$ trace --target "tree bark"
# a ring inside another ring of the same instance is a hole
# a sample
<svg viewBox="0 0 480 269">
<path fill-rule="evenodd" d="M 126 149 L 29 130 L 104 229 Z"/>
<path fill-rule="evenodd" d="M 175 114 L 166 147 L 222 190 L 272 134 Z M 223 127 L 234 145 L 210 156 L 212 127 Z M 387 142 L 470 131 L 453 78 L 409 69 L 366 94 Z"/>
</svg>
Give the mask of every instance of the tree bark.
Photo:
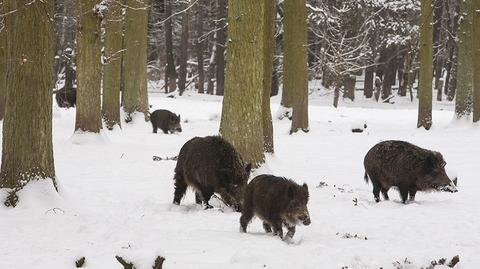
<svg viewBox="0 0 480 269">
<path fill-rule="evenodd" d="M 107 129 L 112 130 L 116 125 L 121 126 L 120 115 L 120 98 L 121 76 L 121 59 L 123 55 L 122 48 L 123 23 L 124 19 L 122 13 L 122 6 L 116 1 L 109 2 L 108 12 L 106 16 L 104 50 L 106 60 L 104 67 L 103 87 L 102 110 L 103 118 L 106 125 Z"/>
<path fill-rule="evenodd" d="M 374 82 L 374 67 L 372 66 L 370 66 L 365 69 L 364 84 L 364 96 L 367 98 L 372 98 L 373 94 Z"/>
<path fill-rule="evenodd" d="M 480 0 L 473 0 L 473 9 L 474 13 L 473 24 L 473 53 L 474 53 L 473 57 L 474 67 L 474 98 L 473 117 L 473 121 L 476 122 L 480 121 Z"/>
<path fill-rule="evenodd" d="M 249 0 L 229 0 L 228 29 L 229 43 L 225 95 L 223 100 L 222 115 L 220 130 L 221 135 L 232 143 L 239 152 L 245 161 L 250 162 L 256 168 L 265 161 L 263 150 L 264 143 L 262 118 L 262 105 L 264 69 L 264 22 L 265 2 L 256 3 Z"/>
<path fill-rule="evenodd" d="M 432 85 L 433 63 L 433 41 L 432 18 L 432 0 L 422 0 L 421 5 L 420 52 L 419 51 L 420 65 L 420 73 L 418 94 L 419 98 L 419 104 L 417 128 L 423 127 L 427 130 L 431 129 L 432 122 Z"/>
<path fill-rule="evenodd" d="M 180 57 L 179 61 L 180 61 L 178 86 L 179 90 L 179 95 L 183 95 L 184 91 L 186 90 L 187 72 L 188 53 L 189 37 L 189 10 L 187 10 L 190 1 L 186 1 L 183 6 L 184 12 L 183 10 L 181 25 L 182 25 L 182 29 L 180 45 Z"/>
<path fill-rule="evenodd" d="M 227 0 L 218 0 L 217 21 L 216 46 L 216 95 L 224 95 L 225 81 L 225 49 L 227 45 L 226 41 L 227 35 L 226 36 L 227 31 L 225 21 L 226 23 L 227 9 L 226 4 Z"/>
<path fill-rule="evenodd" d="M 125 48 L 124 59 L 124 69 L 125 67 L 124 77 L 123 108 L 126 113 L 126 122 L 132 120 L 132 115 L 138 112 L 144 114 L 146 121 L 148 118 L 148 103 L 147 80 L 147 34 L 148 12 L 149 0 L 127 0 L 126 3 L 127 8 L 125 22 L 125 37 L 124 44 Z"/>
<path fill-rule="evenodd" d="M 457 118 L 467 118 L 471 115 L 473 107 L 473 52 L 472 48 L 473 44 L 472 39 L 473 5 L 472 6 L 473 0 L 468 1 L 461 1 L 460 5 L 461 13 L 465 15 L 460 24 L 458 52 L 457 89 L 456 94 L 456 100 L 455 113 Z"/>
<path fill-rule="evenodd" d="M 284 88 L 288 92 L 292 93 L 292 100 L 293 116 L 291 129 L 290 133 L 294 133 L 301 129 L 305 132 L 309 132 L 308 119 L 308 81 L 307 50 L 307 12 L 305 0 L 285 0 L 284 5 L 285 10 L 284 21 Z"/>
<path fill-rule="evenodd" d="M 173 36 L 172 17 L 171 19 L 172 13 L 172 0 L 165 0 L 165 15 L 167 19 L 165 21 L 165 43 L 166 51 L 167 65 L 165 71 L 165 89 L 166 93 L 173 92 L 176 88 L 176 84 L 177 74 L 175 65 L 174 61 L 173 46 Z"/>
<path fill-rule="evenodd" d="M 264 3 L 264 24 L 263 61 L 264 73 L 263 86 L 262 111 L 263 121 L 263 129 L 264 151 L 268 153 L 273 153 L 274 151 L 273 128 L 271 111 L 270 106 L 270 99 L 272 87 L 273 61 L 274 53 L 276 42 L 274 34 L 275 34 L 276 1 L 270 0 L 262 0 Z"/>
<path fill-rule="evenodd" d="M 198 70 L 198 93 L 204 94 L 204 90 L 205 82 L 204 61 L 204 51 L 205 47 L 204 44 L 204 40 L 201 40 L 203 33 L 203 8 L 204 10 L 203 4 L 204 0 L 198 0 L 197 5 L 197 21 L 196 25 L 197 37 L 195 48 L 196 47 L 197 60 L 198 64 L 197 66 Z"/>
<path fill-rule="evenodd" d="M 0 30 L 0 121 L 3 120 L 4 116 L 6 102 L 7 88 L 6 82 L 7 76 L 6 78 L 7 68 L 6 47 L 7 43 L 6 36 L 5 22 L 4 18 L 0 18 L 0 29 L 4 30 Z M 0 13 L 3 14 L 4 12 L 4 5 L 0 5 Z"/>
<path fill-rule="evenodd" d="M 98 0 L 85 0 L 77 2 L 78 21 L 77 32 L 77 101 L 75 131 L 99 133 L 102 127 L 101 112 L 101 25 L 102 15 L 98 13 L 94 9 L 95 5 L 98 4 Z"/>
<path fill-rule="evenodd" d="M 3 133 L 2 156 L 0 179 L 0 188 L 7 188 L 11 190 L 5 202 L 5 206 L 15 206 L 19 200 L 16 193 L 33 180 L 52 180 L 54 188 L 56 185 L 52 139 L 52 93 L 53 85 L 52 80 L 54 47 L 53 42 L 53 18 L 54 4 L 52 0 L 38 1 L 32 2 L 28 0 L 3 0 L 3 10 L 17 10 L 16 14 L 4 16 L 7 45 L 6 59 L 13 59 L 8 61 L 7 72 L 7 91 L 5 117 L 3 124 Z"/>
<path fill-rule="evenodd" d="M 356 77 L 353 75 L 346 75 L 344 81 L 344 98 L 347 98 L 351 100 L 352 101 L 354 101 L 355 97 L 355 93 Z"/>
</svg>

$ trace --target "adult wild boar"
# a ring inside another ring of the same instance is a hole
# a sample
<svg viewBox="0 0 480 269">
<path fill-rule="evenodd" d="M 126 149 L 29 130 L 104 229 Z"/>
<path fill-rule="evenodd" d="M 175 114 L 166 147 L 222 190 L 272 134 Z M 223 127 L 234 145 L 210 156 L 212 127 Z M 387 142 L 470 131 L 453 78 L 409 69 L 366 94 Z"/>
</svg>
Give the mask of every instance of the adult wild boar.
<svg viewBox="0 0 480 269">
<path fill-rule="evenodd" d="M 156 110 L 150 115 L 150 119 L 153 129 L 153 133 L 157 133 L 157 129 L 161 129 L 165 134 L 177 132 L 182 132 L 182 130 L 180 122 L 180 115 L 176 115 L 170 111 L 161 109 L 160 110 Z"/>
<path fill-rule="evenodd" d="M 244 195 L 244 201 L 240 220 L 241 232 L 246 232 L 247 227 L 254 215 L 258 216 L 263 222 L 263 228 L 267 233 L 271 233 L 273 227 L 273 234 L 283 238 L 283 232 L 282 225 L 286 226 L 288 230 L 286 236 L 291 239 L 294 235 L 296 225 L 300 223 L 308 226 L 311 222 L 307 206 L 309 195 L 308 187 L 306 184 L 300 185 L 289 179 L 278 177 L 271 175 L 261 175 L 254 178 L 247 186 Z"/>
<path fill-rule="evenodd" d="M 408 142 L 391 140 L 378 143 L 368 151 L 364 159 L 365 175 L 365 179 L 368 184 L 368 178 L 372 182 L 374 198 L 376 202 L 380 201 L 379 193 L 382 192 L 385 200 L 389 200 L 388 191 L 392 186 L 398 187 L 403 204 L 408 198 L 413 201 L 417 191 L 429 191 L 434 190 L 456 192 L 456 187 L 447 175 L 444 168 L 446 164 L 441 153 L 421 148 Z"/>
<path fill-rule="evenodd" d="M 206 209 L 213 207 L 209 203 L 211 196 L 215 193 L 219 194 L 225 203 L 238 211 L 240 211 L 244 187 L 246 186 L 251 169 L 251 164 L 245 165 L 240 156 L 232 145 L 227 141 L 219 136 L 209 136 L 205 137 L 195 137 L 184 144 L 180 151 L 175 171 L 175 190 L 173 203 L 178 205 L 185 194 L 188 185 L 196 191 L 196 203 L 200 204 L 204 202 Z"/>
</svg>

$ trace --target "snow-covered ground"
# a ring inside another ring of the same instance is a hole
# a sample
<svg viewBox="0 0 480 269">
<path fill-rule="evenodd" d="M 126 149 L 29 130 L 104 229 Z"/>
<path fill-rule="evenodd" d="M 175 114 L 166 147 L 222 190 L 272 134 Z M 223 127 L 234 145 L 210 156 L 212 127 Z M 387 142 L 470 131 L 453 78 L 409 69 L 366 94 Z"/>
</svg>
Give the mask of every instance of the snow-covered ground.
<svg viewBox="0 0 480 269">
<path fill-rule="evenodd" d="M 274 120 L 276 154 L 268 157 L 266 166 L 259 171 L 293 178 L 300 183 L 306 182 L 310 188 L 309 209 L 313 224 L 299 227 L 292 243 L 288 244 L 275 237 L 265 234 L 258 218 L 251 223 L 246 234 L 239 233 L 239 214 L 230 210 L 205 210 L 194 204 L 194 195 L 189 191 L 181 206 L 172 205 L 174 161 L 153 162 L 152 156 L 175 156 L 183 144 L 192 137 L 217 134 L 220 121 L 221 101 L 219 97 L 187 93 L 184 97 L 170 98 L 158 93 L 150 93 L 151 109 L 166 108 L 182 115 L 183 133 L 173 135 L 153 134 L 149 123 L 139 121 L 115 131 L 105 131 L 99 135 L 73 135 L 75 110 L 54 109 L 54 143 L 56 170 L 60 187 L 58 196 L 46 182 L 32 184 L 23 191 L 20 205 L 15 209 L 0 207 L 0 269 L 47 268 L 74 268 L 74 260 L 86 256 L 86 268 L 108 269 L 122 267 L 113 257 L 118 254 L 133 261 L 139 269 L 151 267 L 157 254 L 165 256 L 164 268 L 385 268 L 420 268 L 430 266 L 430 261 L 459 255 L 461 261 L 455 268 L 480 268 L 480 185 L 478 169 L 480 157 L 480 129 L 468 123 L 453 122 L 452 103 L 434 103 L 434 126 L 429 132 L 416 128 L 416 103 L 397 98 L 395 105 L 376 103 L 370 100 L 359 100 L 354 103 L 342 102 L 339 109 L 332 108 L 332 95 L 312 92 L 310 109 L 310 132 L 288 135 L 290 124 L 288 120 Z M 368 149 L 378 142 L 387 139 L 402 139 L 443 153 L 451 176 L 458 176 L 459 193 L 418 193 L 416 202 L 403 206 L 396 191 L 391 190 L 391 201 L 374 203 L 371 186 L 364 182 L 363 158 Z M 361 122 L 368 126 L 364 133 L 352 133 L 350 129 Z M 278 110 L 279 96 L 272 99 L 272 112 Z M 212 204 L 223 207 L 218 201 Z"/>
</svg>

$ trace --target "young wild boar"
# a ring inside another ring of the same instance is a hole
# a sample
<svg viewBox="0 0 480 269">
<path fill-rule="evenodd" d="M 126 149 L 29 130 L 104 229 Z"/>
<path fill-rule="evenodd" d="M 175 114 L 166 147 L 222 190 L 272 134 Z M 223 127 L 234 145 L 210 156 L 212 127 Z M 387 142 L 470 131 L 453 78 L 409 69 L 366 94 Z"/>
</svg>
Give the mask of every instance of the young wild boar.
<svg viewBox="0 0 480 269">
<path fill-rule="evenodd" d="M 180 115 L 177 115 L 167 110 L 156 110 L 150 115 L 150 119 L 153 129 L 153 133 L 157 133 L 157 130 L 160 129 L 166 134 L 168 134 L 168 132 L 173 133 L 177 131 L 182 133 L 182 130 L 180 122 Z"/>
<path fill-rule="evenodd" d="M 370 149 L 366 155 L 364 160 L 365 174 L 365 179 L 367 183 L 369 178 L 372 183 L 374 197 L 376 202 L 380 201 L 379 193 L 382 192 L 385 200 L 389 200 L 388 191 L 392 186 L 398 187 L 403 204 L 408 198 L 413 201 L 417 191 L 427 191 L 434 190 L 456 192 L 457 190 L 455 186 L 446 173 L 444 167 L 446 164 L 441 153 L 421 148 L 410 143 L 402 141 L 385 141 L 379 143 Z"/>
<path fill-rule="evenodd" d="M 301 186 L 289 179 L 278 177 L 271 175 L 261 175 L 256 177 L 247 185 L 244 195 L 244 201 L 240 220 L 241 232 L 246 232 L 247 227 L 254 215 L 258 216 L 263 222 L 263 227 L 266 233 L 271 233 L 273 227 L 273 234 L 283 238 L 283 232 L 282 225 L 286 226 L 288 230 L 286 236 L 291 239 L 295 232 L 295 226 L 300 223 L 308 226 L 311 222 L 307 206 L 309 195 L 308 187 L 305 183 Z"/>
<path fill-rule="evenodd" d="M 229 206 L 231 206 L 239 212 L 243 196 L 243 191 L 247 183 L 251 168 L 251 164 L 245 165 L 240 156 L 232 145 L 224 139 L 218 136 L 210 136 L 206 137 L 195 137 L 184 144 L 179 153 L 174 177 L 175 181 L 175 190 L 173 203 L 178 205 L 185 194 L 188 185 L 196 191 L 196 203 L 200 204 L 203 202 L 207 209 L 212 207 L 209 203 L 211 196 L 215 193 L 219 194 L 225 203 Z"/>
</svg>

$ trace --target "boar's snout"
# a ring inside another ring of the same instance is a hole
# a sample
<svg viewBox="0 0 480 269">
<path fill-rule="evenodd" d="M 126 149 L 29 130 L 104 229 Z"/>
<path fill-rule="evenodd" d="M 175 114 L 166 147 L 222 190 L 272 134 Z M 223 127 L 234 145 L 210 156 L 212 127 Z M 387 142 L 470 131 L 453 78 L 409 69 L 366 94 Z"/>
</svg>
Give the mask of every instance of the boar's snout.
<svg viewBox="0 0 480 269">
<path fill-rule="evenodd" d="M 177 127 L 179 128 L 176 128 L 177 133 L 178 132 L 182 132 L 182 128 L 181 127 Z"/>
<path fill-rule="evenodd" d="M 306 216 L 302 216 L 298 219 L 302 222 L 302 224 L 307 226 L 311 224 L 311 221 L 309 216 L 307 214 Z"/>
<path fill-rule="evenodd" d="M 449 192 L 453 193 L 458 192 L 458 190 L 455 185 L 454 182 L 452 182 L 448 185 L 440 187 L 439 191 Z"/>
</svg>

